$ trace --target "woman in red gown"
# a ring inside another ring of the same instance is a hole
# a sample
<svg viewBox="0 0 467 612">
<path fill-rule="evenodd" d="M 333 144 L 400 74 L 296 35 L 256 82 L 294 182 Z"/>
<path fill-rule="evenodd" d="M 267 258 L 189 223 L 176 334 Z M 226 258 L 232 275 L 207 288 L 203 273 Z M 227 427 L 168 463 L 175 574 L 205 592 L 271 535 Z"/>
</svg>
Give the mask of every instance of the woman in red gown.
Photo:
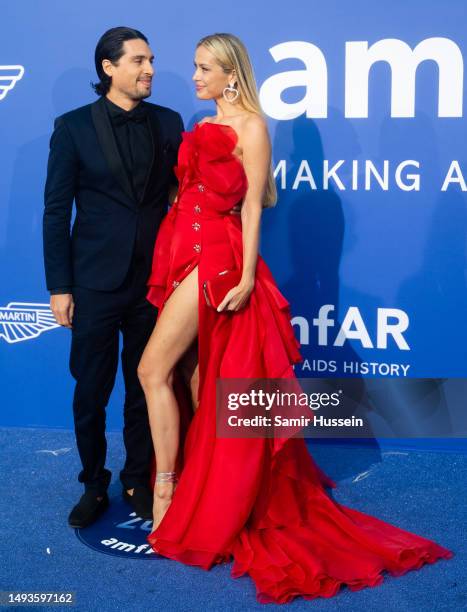
<svg viewBox="0 0 467 612">
<path fill-rule="evenodd" d="M 233 35 L 217 34 L 202 39 L 196 49 L 194 78 L 198 99 L 214 99 L 218 114 L 197 124 L 191 132 L 184 133 L 178 164 L 179 194 L 158 233 L 148 299 L 159 308 L 158 321 L 139 366 L 139 376 L 146 396 L 158 470 L 154 490 L 154 524 L 148 540 L 158 554 L 206 569 L 233 558 L 233 577 L 248 573 L 256 584 L 258 601 L 284 603 L 299 595 L 307 599 L 334 596 L 343 584 L 354 590 L 380 584 L 385 570 L 396 576 L 441 558 L 450 558 L 453 553 L 435 543 L 333 501 L 324 488 L 335 486 L 310 458 L 303 439 L 216 438 L 216 378 L 294 378 L 293 365 L 301 359 L 290 321 L 289 305 L 279 291 L 270 272 L 258 252 L 260 216 L 263 207 L 273 205 L 275 198 L 267 127 L 261 115 L 251 64 L 243 44 Z M 191 383 L 197 390 L 198 406 L 184 440 L 180 440 L 181 418 L 174 387 L 175 368 L 195 349 Z M 218 309 L 208 306 L 203 294 L 203 284 L 224 270 L 239 269 L 242 280 L 228 291 Z M 241 214 L 233 214 L 240 202 Z"/>
</svg>

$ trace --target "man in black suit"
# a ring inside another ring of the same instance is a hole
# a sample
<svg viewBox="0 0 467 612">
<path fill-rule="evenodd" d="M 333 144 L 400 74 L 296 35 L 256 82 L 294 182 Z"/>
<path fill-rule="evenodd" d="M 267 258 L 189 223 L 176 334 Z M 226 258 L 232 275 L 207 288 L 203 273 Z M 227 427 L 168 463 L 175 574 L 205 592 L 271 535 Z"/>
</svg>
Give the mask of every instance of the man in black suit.
<svg viewBox="0 0 467 612">
<path fill-rule="evenodd" d="M 107 489 L 112 475 L 106 467 L 105 411 L 117 372 L 120 331 L 123 339 L 122 366 L 125 385 L 124 423 L 125 464 L 120 474 L 124 497 L 140 517 L 152 519 L 152 493 L 149 488 L 150 472 L 153 450 L 144 395 L 137 377 L 137 365 L 155 324 L 156 310 L 145 298 L 156 234 L 167 209 L 171 188 L 176 182 L 173 172 L 183 127 L 180 115 L 170 109 L 143 102 L 151 93 L 153 55 L 145 36 L 136 30 L 119 26 L 106 32 L 98 42 L 95 55 L 96 70 L 100 80 L 94 87 L 100 98 L 94 103 L 69 112 L 56 119 L 50 145 L 43 224 L 46 279 L 51 296 L 51 308 L 58 322 L 72 330 L 70 369 L 76 381 L 73 405 L 76 440 L 83 468 L 77 479 L 85 485 L 85 493 L 70 513 L 69 524 L 77 529 L 91 524 L 108 507 Z M 76 215 L 70 235 L 73 200 L 76 206 Z"/>
</svg>

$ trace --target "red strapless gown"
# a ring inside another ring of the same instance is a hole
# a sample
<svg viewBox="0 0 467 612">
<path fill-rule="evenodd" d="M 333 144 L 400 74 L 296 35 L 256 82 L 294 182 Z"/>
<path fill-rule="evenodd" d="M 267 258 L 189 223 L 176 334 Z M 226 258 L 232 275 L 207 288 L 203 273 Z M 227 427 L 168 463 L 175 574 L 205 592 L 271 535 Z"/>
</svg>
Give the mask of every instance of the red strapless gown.
<svg viewBox="0 0 467 612">
<path fill-rule="evenodd" d="M 441 558 L 449 559 L 453 554 L 438 544 L 333 501 L 324 489 L 335 486 L 310 457 L 303 439 L 216 439 L 216 378 L 293 378 L 292 364 L 302 360 L 290 322 L 289 305 L 278 289 L 262 257 L 258 258 L 255 287 L 245 308 L 234 314 L 222 314 L 206 306 L 201 284 L 221 271 L 242 265 L 242 232 L 240 216 L 227 213 L 245 194 L 247 183 L 242 164 L 233 154 L 237 138 L 231 127 L 205 123 L 184 134 L 176 170 L 180 184 L 178 200 L 164 220 L 157 237 L 148 299 L 160 309 L 184 277 L 197 265 L 199 278 L 199 364 L 200 368 L 199 407 L 188 429 L 184 446 L 184 463 L 172 504 L 157 530 L 148 537 L 153 549 L 163 556 L 206 569 L 217 563 L 234 559 L 232 574 L 235 578 L 247 572 L 256 584 L 258 602 L 286 603 L 298 595 L 308 599 L 334 596 L 343 584 L 354 590 L 381 584 L 384 569 L 396 576 Z"/>
</svg>

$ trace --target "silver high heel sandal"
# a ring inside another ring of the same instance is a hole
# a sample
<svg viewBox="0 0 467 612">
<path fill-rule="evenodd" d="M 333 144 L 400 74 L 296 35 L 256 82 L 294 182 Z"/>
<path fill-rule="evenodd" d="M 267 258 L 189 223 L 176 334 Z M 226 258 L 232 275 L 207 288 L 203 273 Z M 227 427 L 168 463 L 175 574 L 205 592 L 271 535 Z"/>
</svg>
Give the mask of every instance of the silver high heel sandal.
<svg viewBox="0 0 467 612">
<path fill-rule="evenodd" d="M 169 506 L 172 500 L 173 495 L 175 491 L 178 480 L 177 474 L 173 471 L 174 472 L 156 472 L 156 476 L 154 490 L 154 502 L 158 496 L 156 492 L 156 487 L 157 483 L 172 483 L 174 484 L 172 492 L 172 495 L 170 499 Z M 160 500 L 168 501 L 167 499 L 161 496 Z M 152 534 L 156 528 L 154 528 L 154 522 L 153 524 L 153 528 L 151 532 Z M 167 506 L 166 513 L 168 509 Z"/>
</svg>

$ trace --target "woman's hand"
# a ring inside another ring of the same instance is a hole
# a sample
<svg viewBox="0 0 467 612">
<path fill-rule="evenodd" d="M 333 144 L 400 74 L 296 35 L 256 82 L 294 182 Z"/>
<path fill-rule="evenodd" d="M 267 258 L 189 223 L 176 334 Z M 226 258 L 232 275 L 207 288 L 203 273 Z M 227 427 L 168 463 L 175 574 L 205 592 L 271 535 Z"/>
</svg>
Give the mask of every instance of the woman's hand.
<svg viewBox="0 0 467 612">
<path fill-rule="evenodd" d="M 228 292 L 218 307 L 216 311 L 221 312 L 225 310 L 230 311 L 238 311 L 245 305 L 254 287 L 254 280 L 250 280 L 246 281 L 242 281 Z"/>
<path fill-rule="evenodd" d="M 171 185 L 169 188 L 169 202 L 170 206 L 174 205 L 177 202 L 178 198 L 178 186 Z"/>
</svg>

